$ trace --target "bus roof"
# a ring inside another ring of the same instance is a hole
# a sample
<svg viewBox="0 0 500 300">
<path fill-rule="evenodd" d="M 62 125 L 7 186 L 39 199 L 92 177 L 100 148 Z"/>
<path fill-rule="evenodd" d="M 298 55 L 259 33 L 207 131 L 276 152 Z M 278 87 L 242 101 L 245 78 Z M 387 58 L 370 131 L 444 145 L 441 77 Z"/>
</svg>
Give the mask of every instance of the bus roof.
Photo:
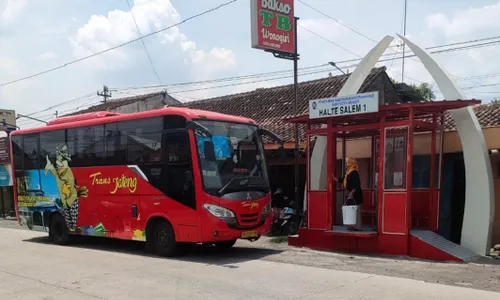
<svg viewBox="0 0 500 300">
<path fill-rule="evenodd" d="M 177 115 L 185 117 L 187 120 L 204 119 L 231 122 L 257 124 L 252 119 L 236 116 L 229 115 L 208 111 L 176 107 L 165 107 L 163 108 L 141 112 L 124 114 L 104 111 L 90 113 L 79 115 L 61 117 L 49 122 L 46 126 L 13 131 L 12 135 L 26 134 L 40 132 L 96 125 L 125 121 L 167 115 Z"/>
</svg>

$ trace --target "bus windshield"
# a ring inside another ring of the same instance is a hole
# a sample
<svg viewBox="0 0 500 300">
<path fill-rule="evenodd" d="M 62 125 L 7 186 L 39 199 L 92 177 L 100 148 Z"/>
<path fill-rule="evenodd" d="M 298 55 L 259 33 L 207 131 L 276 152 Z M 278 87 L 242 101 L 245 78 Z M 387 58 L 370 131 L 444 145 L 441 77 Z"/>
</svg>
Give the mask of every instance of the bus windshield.
<svg viewBox="0 0 500 300">
<path fill-rule="evenodd" d="M 258 126 L 244 124 L 205 120 L 198 120 L 197 122 L 209 130 L 212 135 L 211 139 L 196 132 L 197 151 L 203 180 L 204 190 L 211 195 L 222 196 L 229 193 L 244 191 L 254 191 L 269 192 L 269 188 L 263 150 L 262 140 L 258 133 Z"/>
</svg>

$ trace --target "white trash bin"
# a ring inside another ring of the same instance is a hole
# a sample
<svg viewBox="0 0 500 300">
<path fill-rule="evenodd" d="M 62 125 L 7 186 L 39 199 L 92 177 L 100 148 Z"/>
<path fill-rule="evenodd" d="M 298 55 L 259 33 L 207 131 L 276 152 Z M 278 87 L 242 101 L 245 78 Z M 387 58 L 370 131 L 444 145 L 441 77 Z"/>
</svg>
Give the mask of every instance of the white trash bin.
<svg viewBox="0 0 500 300">
<path fill-rule="evenodd" d="M 344 205 L 343 207 L 342 205 L 343 220 L 343 224 L 346 225 L 350 226 L 352 225 L 356 225 L 356 220 L 357 216 L 358 206 L 352 205 L 348 206 Z"/>
</svg>

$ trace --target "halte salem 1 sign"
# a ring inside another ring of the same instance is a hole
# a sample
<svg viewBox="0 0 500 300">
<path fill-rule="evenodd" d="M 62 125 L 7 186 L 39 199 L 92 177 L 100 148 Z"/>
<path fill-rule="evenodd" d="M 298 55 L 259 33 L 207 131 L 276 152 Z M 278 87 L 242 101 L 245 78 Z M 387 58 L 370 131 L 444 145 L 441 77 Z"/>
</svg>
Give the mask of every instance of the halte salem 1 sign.
<svg viewBox="0 0 500 300">
<path fill-rule="evenodd" d="M 368 113 L 378 112 L 379 106 L 379 96 L 378 92 L 370 92 L 349 96 L 312 100 L 309 101 L 309 118 L 312 119 L 332 117 Z"/>
<path fill-rule="evenodd" d="M 259 49 L 289 53 L 295 53 L 295 49 L 294 18 L 294 0 L 250 0 L 251 6 L 251 25 L 252 47 Z"/>
</svg>

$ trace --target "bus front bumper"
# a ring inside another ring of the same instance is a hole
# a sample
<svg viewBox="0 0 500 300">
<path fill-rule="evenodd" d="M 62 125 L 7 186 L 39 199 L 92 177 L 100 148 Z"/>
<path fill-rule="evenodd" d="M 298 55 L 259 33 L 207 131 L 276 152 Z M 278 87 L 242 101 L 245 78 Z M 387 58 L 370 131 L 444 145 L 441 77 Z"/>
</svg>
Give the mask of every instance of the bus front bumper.
<svg viewBox="0 0 500 300">
<path fill-rule="evenodd" d="M 235 223 L 219 220 L 217 221 L 215 226 L 205 227 L 203 234 L 203 242 L 212 242 L 234 240 L 239 239 L 243 239 L 247 240 L 254 241 L 258 239 L 262 236 L 270 232 L 272 224 L 272 216 L 270 215 L 260 222 L 254 227 L 240 227 Z"/>
</svg>

